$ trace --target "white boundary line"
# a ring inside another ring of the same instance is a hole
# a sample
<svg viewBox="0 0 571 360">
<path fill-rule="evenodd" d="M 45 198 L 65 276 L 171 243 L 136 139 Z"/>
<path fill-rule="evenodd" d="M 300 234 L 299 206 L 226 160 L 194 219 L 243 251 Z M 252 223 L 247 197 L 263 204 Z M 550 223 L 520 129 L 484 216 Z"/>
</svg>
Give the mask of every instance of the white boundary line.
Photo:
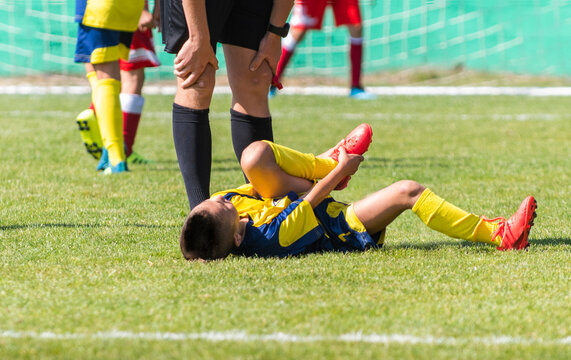
<svg viewBox="0 0 571 360">
<path fill-rule="evenodd" d="M 546 339 L 501 336 L 495 337 L 477 337 L 465 338 L 449 337 L 417 336 L 401 334 L 373 334 L 351 333 L 335 336 L 329 335 L 297 335 L 284 333 L 260 334 L 250 334 L 241 331 L 219 332 L 185 333 L 163 332 L 140 332 L 120 331 L 116 330 L 107 332 L 85 333 L 26 332 L 0 330 L 0 339 L 66 340 L 119 340 L 123 339 L 132 340 L 174 341 L 201 340 L 216 342 L 267 342 L 290 343 L 340 342 L 351 343 L 394 344 L 456 345 L 474 344 L 485 345 L 560 345 L 567 346 L 571 345 L 571 336 L 563 338 L 544 340 Z"/>
<path fill-rule="evenodd" d="M 489 114 L 478 114 L 456 113 L 438 114 L 416 113 L 412 112 L 408 113 L 387 113 L 379 112 L 374 114 L 350 113 L 338 113 L 339 118 L 350 119 L 367 119 L 371 120 L 388 119 L 404 120 L 413 119 L 423 119 L 430 120 L 435 118 L 439 119 L 460 120 L 470 120 L 489 119 L 499 121 L 526 121 L 533 120 L 550 121 L 571 118 L 571 113 L 522 113 L 500 114 L 495 113 Z M 46 117 L 54 117 L 69 118 L 77 115 L 77 111 L 48 110 L 50 111 L 42 111 L 42 115 Z M 15 117 L 36 115 L 38 111 L 30 110 L 7 110 L 9 111 L 0 110 L 0 115 Z M 147 111 L 145 114 L 149 116 L 157 116 L 170 117 L 172 112 L 166 111 Z M 228 116 L 228 112 L 218 111 L 211 111 L 209 116 L 224 118 Z M 274 113 L 275 116 L 280 113 Z"/>
<path fill-rule="evenodd" d="M 480 86 L 382 86 L 378 87 L 366 87 L 371 93 L 383 96 L 492 96 L 498 95 L 513 96 L 571 96 L 571 87 L 502 87 Z M 87 86 L 40 86 L 28 84 L 0 86 L 0 95 L 35 95 L 58 94 L 67 95 L 72 94 L 87 94 L 92 90 Z M 326 86 L 309 86 L 305 87 L 289 86 L 280 91 L 278 95 L 313 95 L 348 96 L 348 89 L 344 87 Z M 173 95 L 176 90 L 175 86 L 167 86 L 147 85 L 144 89 L 144 94 L 154 94 Z M 230 88 L 226 86 L 219 86 L 215 88 L 214 94 L 230 94 Z"/>
</svg>

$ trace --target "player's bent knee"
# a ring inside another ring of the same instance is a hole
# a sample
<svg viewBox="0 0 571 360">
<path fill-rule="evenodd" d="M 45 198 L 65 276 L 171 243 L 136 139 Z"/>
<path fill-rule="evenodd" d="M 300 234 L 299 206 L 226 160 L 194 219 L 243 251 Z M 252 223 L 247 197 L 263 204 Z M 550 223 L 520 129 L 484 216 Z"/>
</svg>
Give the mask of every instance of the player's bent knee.
<svg viewBox="0 0 571 360">
<path fill-rule="evenodd" d="M 246 147 L 242 153 L 240 163 L 243 171 L 248 172 L 255 168 L 260 166 L 264 164 L 270 154 L 270 152 L 273 157 L 273 152 L 270 145 L 265 142 L 261 141 L 255 141 Z"/>
<path fill-rule="evenodd" d="M 421 195 L 425 188 L 424 186 L 417 182 L 412 180 L 401 180 L 395 184 L 400 197 L 408 200 L 415 201 Z"/>
</svg>

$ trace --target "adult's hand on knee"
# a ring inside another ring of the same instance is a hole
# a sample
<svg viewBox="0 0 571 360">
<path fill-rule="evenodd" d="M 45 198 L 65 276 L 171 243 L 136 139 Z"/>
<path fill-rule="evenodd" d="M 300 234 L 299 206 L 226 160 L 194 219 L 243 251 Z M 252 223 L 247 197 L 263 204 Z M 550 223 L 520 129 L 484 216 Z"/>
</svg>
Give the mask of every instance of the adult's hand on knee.
<svg viewBox="0 0 571 360">
<path fill-rule="evenodd" d="M 189 39 L 184 44 L 174 60 L 174 69 L 173 73 L 178 77 L 184 80 L 181 84 L 182 89 L 188 88 L 194 84 L 202 74 L 208 64 L 212 65 L 216 71 L 218 68 L 218 61 L 213 50 L 209 42 L 201 41 L 192 41 Z"/>
<path fill-rule="evenodd" d="M 256 71 L 261 65 L 265 60 L 271 68 L 272 74 L 276 73 L 277 66 L 281 55 L 281 38 L 274 34 L 268 32 L 262 39 L 259 46 L 258 50 L 256 54 L 251 62 L 249 67 L 250 71 Z"/>
</svg>

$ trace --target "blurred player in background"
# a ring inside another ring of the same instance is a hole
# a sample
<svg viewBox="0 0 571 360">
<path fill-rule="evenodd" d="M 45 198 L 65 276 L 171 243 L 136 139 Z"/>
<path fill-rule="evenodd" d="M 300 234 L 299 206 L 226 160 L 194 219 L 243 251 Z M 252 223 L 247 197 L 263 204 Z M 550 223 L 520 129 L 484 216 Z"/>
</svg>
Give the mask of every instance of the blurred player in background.
<svg viewBox="0 0 571 360">
<path fill-rule="evenodd" d="M 361 82 L 363 45 L 362 23 L 358 0 L 296 0 L 291 19 L 291 30 L 289 34 L 282 43 L 282 52 L 275 79 L 279 82 L 297 46 L 303 39 L 308 30 L 317 29 L 321 29 L 323 18 L 327 5 L 330 5 L 334 13 L 335 21 L 337 26 L 347 26 L 350 36 L 351 89 L 349 96 L 356 99 L 369 100 L 377 97 L 373 94 L 369 93 L 365 91 Z M 270 89 L 270 96 L 274 96 L 277 91 L 276 85 L 272 85 Z"/>
<path fill-rule="evenodd" d="M 119 59 L 128 59 L 133 33 L 137 28 L 144 6 L 144 0 L 121 1 L 117 0 L 94 1 L 82 0 L 76 0 L 76 20 L 79 24 L 76 49 L 74 60 L 81 63 L 91 63 L 95 72 L 94 78 L 91 82 L 93 86 L 92 97 L 104 149 L 98 168 L 106 174 L 116 174 L 128 171 L 125 154 L 122 127 L 122 115 L 120 103 L 121 80 Z M 103 161 L 104 155 L 109 158 L 107 162 Z"/>
<path fill-rule="evenodd" d="M 123 121 L 123 134 L 127 164 L 145 164 L 151 162 L 133 150 L 135 139 L 145 100 L 141 93 L 145 79 L 145 68 L 159 66 L 160 64 L 155 52 L 152 33 L 152 29 L 158 26 L 160 19 L 160 11 L 159 4 L 157 0 L 152 15 L 149 11 L 147 2 L 139 20 L 138 28 L 134 33 L 130 48 L 128 61 L 120 59 L 121 88 L 120 99 Z M 78 126 L 87 152 L 99 160 L 102 154 L 102 142 L 93 101 L 89 108 L 80 113 L 77 117 Z M 92 64 L 86 63 L 86 75 L 93 89 L 95 88 L 97 78 Z M 109 160 L 104 157 L 103 161 L 98 165 L 98 171 Z"/>
</svg>

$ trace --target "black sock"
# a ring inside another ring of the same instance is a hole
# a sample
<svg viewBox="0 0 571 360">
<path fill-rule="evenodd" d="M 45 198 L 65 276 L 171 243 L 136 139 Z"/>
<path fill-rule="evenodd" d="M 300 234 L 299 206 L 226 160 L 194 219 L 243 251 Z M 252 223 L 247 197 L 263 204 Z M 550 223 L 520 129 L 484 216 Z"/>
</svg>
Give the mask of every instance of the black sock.
<svg viewBox="0 0 571 360">
<path fill-rule="evenodd" d="M 173 126 L 173 136 L 175 148 L 180 168 L 184 182 L 189 203 L 191 209 L 210 196 L 209 191 L 211 168 L 211 151 L 212 147 L 211 132 L 209 122 L 209 109 L 197 110 L 184 107 L 177 104 L 173 104 L 172 116 Z"/>
<path fill-rule="evenodd" d="M 234 151 L 239 162 L 240 161 L 243 150 L 251 143 L 258 140 L 266 140 L 273 141 L 272 121 L 272 117 L 261 118 L 241 113 L 230 108 L 231 118 L 231 132 Z"/>
</svg>

